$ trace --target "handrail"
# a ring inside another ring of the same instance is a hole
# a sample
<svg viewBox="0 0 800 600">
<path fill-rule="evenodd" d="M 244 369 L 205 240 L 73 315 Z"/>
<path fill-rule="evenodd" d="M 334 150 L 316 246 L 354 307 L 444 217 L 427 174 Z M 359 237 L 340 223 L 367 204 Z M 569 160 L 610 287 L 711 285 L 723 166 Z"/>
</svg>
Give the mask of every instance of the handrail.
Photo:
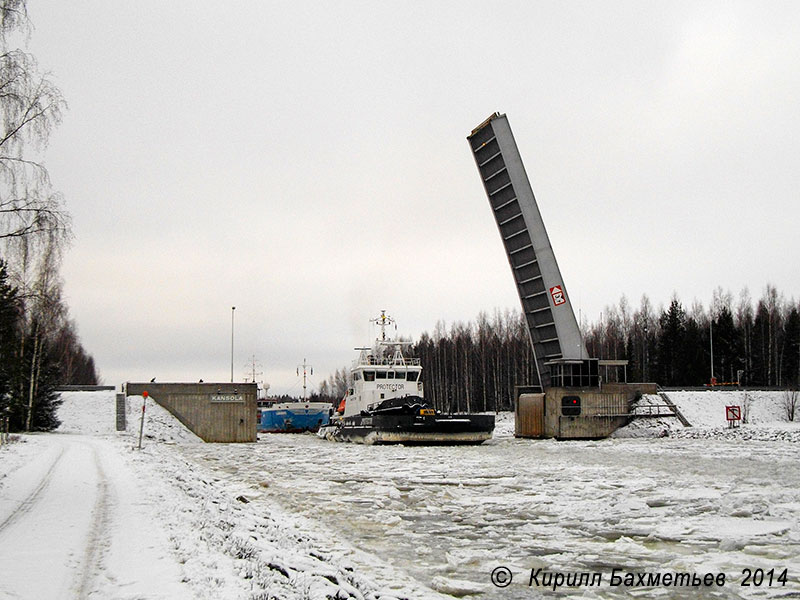
<svg viewBox="0 0 800 600">
<path fill-rule="evenodd" d="M 353 362 L 353 367 L 364 366 L 418 366 L 421 364 L 419 358 L 403 358 L 399 359 L 394 357 L 383 357 L 379 358 L 371 355 L 363 359 L 360 357 Z"/>
<path fill-rule="evenodd" d="M 631 416 L 677 416 L 674 411 L 672 406 L 665 404 L 659 405 L 639 405 L 632 407 L 630 412 Z M 662 412 L 662 409 L 667 409 L 669 412 Z"/>
</svg>

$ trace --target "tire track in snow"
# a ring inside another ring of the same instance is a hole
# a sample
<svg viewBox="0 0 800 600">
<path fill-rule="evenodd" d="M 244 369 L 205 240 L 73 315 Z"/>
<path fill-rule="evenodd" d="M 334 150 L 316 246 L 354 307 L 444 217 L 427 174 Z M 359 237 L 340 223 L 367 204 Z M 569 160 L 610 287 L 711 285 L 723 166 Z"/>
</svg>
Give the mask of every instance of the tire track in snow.
<svg viewBox="0 0 800 600">
<path fill-rule="evenodd" d="M 92 454 L 97 474 L 96 498 L 92 513 L 92 526 L 88 533 L 82 565 L 81 569 L 76 578 L 76 598 L 85 600 L 92 591 L 91 587 L 98 570 L 98 563 L 102 562 L 102 557 L 105 539 L 104 535 L 107 531 L 110 518 L 109 483 L 99 459 L 96 447 L 92 446 Z"/>
<path fill-rule="evenodd" d="M 13 510 L 9 516 L 4 521 L 0 522 L 0 537 L 2 537 L 4 531 L 21 517 L 29 512 L 35 505 L 52 480 L 52 476 L 56 469 L 64 453 L 64 448 L 61 447 L 58 454 L 42 478 L 33 490 L 22 500 L 17 508 Z"/>
</svg>

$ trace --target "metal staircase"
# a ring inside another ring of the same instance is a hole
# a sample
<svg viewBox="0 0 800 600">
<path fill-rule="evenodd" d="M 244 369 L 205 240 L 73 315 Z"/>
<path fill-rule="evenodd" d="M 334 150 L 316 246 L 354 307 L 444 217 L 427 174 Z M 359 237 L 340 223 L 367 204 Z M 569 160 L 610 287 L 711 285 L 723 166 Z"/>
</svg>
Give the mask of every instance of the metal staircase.
<svg viewBox="0 0 800 600">
<path fill-rule="evenodd" d="M 670 407 L 675 414 L 673 415 L 677 417 L 684 427 L 692 427 L 691 423 L 688 421 L 678 408 L 671 400 L 668 396 L 666 392 L 659 386 L 657 390 L 658 395 L 662 398 L 666 405 Z"/>
</svg>

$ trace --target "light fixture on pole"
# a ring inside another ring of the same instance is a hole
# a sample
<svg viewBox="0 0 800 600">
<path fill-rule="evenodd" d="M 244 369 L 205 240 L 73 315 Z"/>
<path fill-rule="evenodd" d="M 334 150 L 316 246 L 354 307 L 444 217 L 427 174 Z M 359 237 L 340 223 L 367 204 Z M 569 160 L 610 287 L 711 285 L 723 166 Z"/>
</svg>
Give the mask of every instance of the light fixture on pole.
<svg viewBox="0 0 800 600">
<path fill-rule="evenodd" d="M 231 325 L 231 383 L 233 383 L 233 368 L 234 346 L 234 324 L 235 306 L 232 306 Z"/>
</svg>

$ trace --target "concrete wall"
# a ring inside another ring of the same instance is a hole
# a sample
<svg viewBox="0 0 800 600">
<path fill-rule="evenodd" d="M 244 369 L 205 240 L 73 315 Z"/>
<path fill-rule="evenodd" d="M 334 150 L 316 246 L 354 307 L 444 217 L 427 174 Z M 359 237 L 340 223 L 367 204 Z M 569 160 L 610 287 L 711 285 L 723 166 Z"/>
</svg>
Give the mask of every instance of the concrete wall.
<svg viewBox="0 0 800 600">
<path fill-rule="evenodd" d="M 144 391 L 148 392 L 149 397 L 165 408 L 194 433 L 207 442 L 257 442 L 256 426 L 257 412 L 257 384 L 250 383 L 127 383 L 125 387 L 127 396 L 141 396 Z"/>
<path fill-rule="evenodd" d="M 115 386 L 98 385 L 90 385 L 62 385 L 55 388 L 55 391 L 62 392 L 85 391 L 113 391 L 116 389 Z"/>
<path fill-rule="evenodd" d="M 547 390 L 545 401 L 546 406 L 545 429 L 549 437 L 555 437 L 559 439 L 596 439 L 606 437 L 619 427 L 627 423 L 627 417 L 611 417 L 607 415 L 624 415 L 629 413 L 629 400 L 627 394 L 602 390 L 598 388 L 551 388 Z M 578 396 L 581 400 L 581 414 L 577 416 L 563 416 L 562 411 L 562 400 L 563 396 Z"/>
<path fill-rule="evenodd" d="M 515 405 L 515 433 L 516 437 L 572 439 L 597 439 L 606 437 L 628 422 L 631 403 L 637 394 L 654 393 L 656 384 L 603 384 L 602 388 L 548 388 L 545 394 L 520 394 Z M 580 400 L 580 414 L 576 416 L 565 416 L 562 411 L 562 398 L 566 396 L 578 396 Z"/>
</svg>

